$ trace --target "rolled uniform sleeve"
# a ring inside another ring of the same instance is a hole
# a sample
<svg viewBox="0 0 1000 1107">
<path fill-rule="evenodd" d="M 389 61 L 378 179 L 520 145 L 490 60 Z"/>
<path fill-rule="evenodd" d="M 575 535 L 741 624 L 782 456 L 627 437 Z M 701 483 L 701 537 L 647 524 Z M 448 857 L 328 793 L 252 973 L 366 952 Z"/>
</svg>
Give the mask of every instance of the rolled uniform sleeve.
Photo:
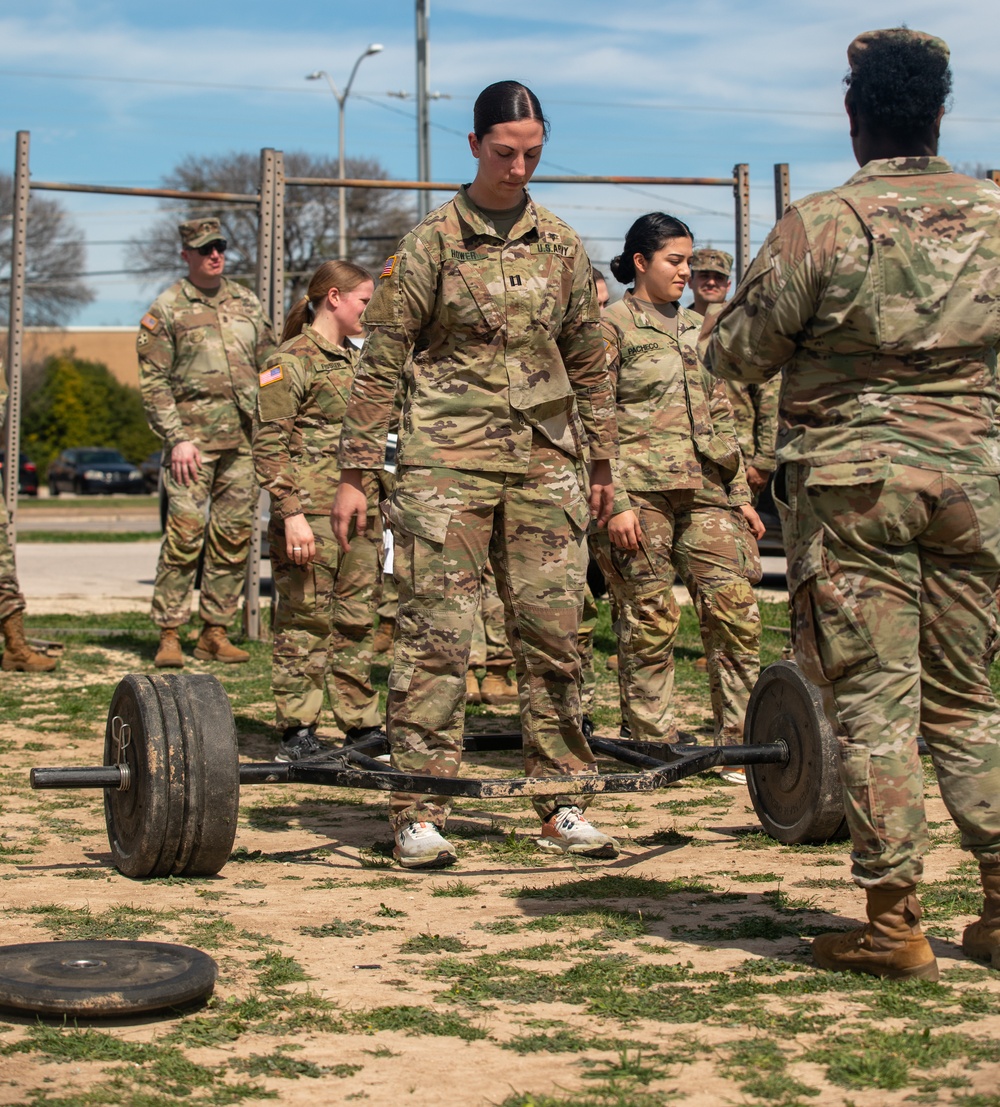
<svg viewBox="0 0 1000 1107">
<path fill-rule="evenodd" d="M 176 355 L 175 340 L 172 320 L 159 304 L 153 304 L 141 321 L 136 343 L 139 365 L 139 384 L 146 416 L 150 427 L 162 440 L 167 451 L 188 438 L 179 414 L 171 385 L 171 377 Z"/>
<path fill-rule="evenodd" d="M 605 353 L 605 361 L 613 405 L 615 403 L 621 360 L 622 332 L 613 322 L 605 318 L 600 323 L 602 341 Z M 621 458 L 617 452 L 611 459 L 611 465 L 614 495 L 612 514 L 618 514 L 631 509 L 631 502 L 622 475 Z"/>
<path fill-rule="evenodd" d="M 738 463 L 736 473 L 728 482 L 728 502 L 731 507 L 736 507 L 753 502 L 746 478 L 745 465 L 736 432 L 732 405 L 726 393 L 723 380 L 715 380 L 710 399 L 710 408 L 713 426 L 717 435 L 732 443 Z"/>
<path fill-rule="evenodd" d="M 421 330 L 432 314 L 436 296 L 438 265 L 423 242 L 408 234 L 396 252 L 391 272 L 381 278 L 362 319 L 369 332 L 361 353 L 344 419 L 338 455 L 340 469 L 353 468 L 381 470 L 384 464 L 387 434 L 396 409 L 399 382 L 410 354 Z"/>
<path fill-rule="evenodd" d="M 805 227 L 799 212 L 792 208 L 774 227 L 738 288 L 734 297 L 719 316 L 708 340 L 706 360 L 712 372 L 729 380 L 759 382 L 767 381 L 791 358 L 797 348 L 796 340 L 815 308 L 818 281 Z"/>
<path fill-rule="evenodd" d="M 304 373 L 297 359 L 286 354 L 278 354 L 268 359 L 262 372 L 251 436 L 253 461 L 259 484 L 271 494 L 273 511 L 282 518 L 302 513 L 303 509 L 298 493 L 298 483 L 295 464 L 291 456 L 290 443 L 297 415 L 305 393 Z M 280 371 L 280 375 L 264 383 L 269 376 L 274 376 L 274 370 Z"/>
<path fill-rule="evenodd" d="M 609 375 L 604 339 L 590 262 L 585 252 L 581 249 L 575 256 L 571 295 L 558 340 L 558 344 L 575 397 L 578 411 L 588 442 L 590 457 L 594 460 L 618 458 L 618 444 L 614 392 Z"/>
<path fill-rule="evenodd" d="M 754 455 L 749 462 L 762 472 L 772 472 L 775 468 L 775 458 L 781 386 L 781 376 L 773 378 L 758 388 L 753 398 L 755 412 L 754 435 Z"/>
</svg>

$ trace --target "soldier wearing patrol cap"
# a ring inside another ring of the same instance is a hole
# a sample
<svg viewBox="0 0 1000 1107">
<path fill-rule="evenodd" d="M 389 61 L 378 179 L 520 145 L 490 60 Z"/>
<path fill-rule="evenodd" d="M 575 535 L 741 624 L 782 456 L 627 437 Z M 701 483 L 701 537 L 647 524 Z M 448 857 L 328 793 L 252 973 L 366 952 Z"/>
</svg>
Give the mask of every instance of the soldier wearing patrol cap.
<svg viewBox="0 0 1000 1107">
<path fill-rule="evenodd" d="M 188 621 L 195 573 L 200 555 L 205 550 L 200 599 L 203 629 L 194 652 L 199 659 L 234 663 L 248 660 L 249 654 L 230 644 L 225 631 L 236 611 L 243 583 L 256 487 L 250 453 L 249 432 L 255 406 L 259 371 L 275 345 L 271 324 L 255 294 L 224 276 L 226 243 L 217 218 L 207 217 L 182 222 L 179 229 L 187 275 L 160 295 L 141 320 L 137 339 L 140 385 L 148 421 L 163 443 L 163 472 L 169 507 L 154 588 L 152 619 L 160 628 L 160 642 L 154 663 L 158 667 L 182 667 L 184 662 L 177 628 Z"/>
<path fill-rule="evenodd" d="M 940 40 L 904 27 L 861 34 L 849 47 L 846 107 L 859 170 L 841 187 L 796 201 L 775 226 L 708 341 L 708 354 L 715 372 L 735 380 L 763 381 L 784 367 L 774 495 L 782 515 L 797 662 L 822 691 L 828 714 L 836 723 L 855 881 L 866 891 L 868 923 L 850 933 L 820 935 L 812 947 L 819 966 L 897 978 L 938 979 L 937 959 L 920 929 L 917 890 L 928 840 L 918 734 L 927 742 L 945 804 L 979 865 L 985 895 L 982 914 L 963 934 L 964 952 L 1000 968 L 1000 714 L 983 662 L 995 623 L 994 593 L 1000 574 L 1000 439 L 997 435 L 1000 257 L 1000 188 L 956 173 L 937 153 L 940 124 L 951 87 L 948 47 Z"/>
<path fill-rule="evenodd" d="M 708 314 L 709 305 L 724 303 L 731 287 L 731 276 L 733 265 L 733 257 L 728 252 L 712 248 L 699 248 L 692 253 L 690 262 L 691 274 L 689 285 L 695 297 L 690 308 L 702 316 Z"/>
</svg>

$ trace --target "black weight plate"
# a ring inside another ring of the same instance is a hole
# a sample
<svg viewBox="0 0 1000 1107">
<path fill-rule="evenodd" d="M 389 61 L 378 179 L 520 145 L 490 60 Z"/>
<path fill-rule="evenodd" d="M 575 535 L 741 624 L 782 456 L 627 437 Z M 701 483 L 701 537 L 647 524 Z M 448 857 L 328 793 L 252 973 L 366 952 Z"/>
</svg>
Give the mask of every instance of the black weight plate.
<svg viewBox="0 0 1000 1107">
<path fill-rule="evenodd" d="M 792 661 L 778 661 L 763 670 L 751 694 L 746 715 L 745 742 L 751 746 L 784 741 L 789 753 L 787 763 L 747 765 L 746 772 L 751 801 L 765 832 L 785 844 L 816 844 L 845 836 L 843 797 L 838 770 L 839 754 L 835 732 L 825 714 L 820 693 Z"/>
<path fill-rule="evenodd" d="M 184 809 L 183 748 L 178 742 L 179 724 L 171 701 L 165 718 L 161 699 L 150 677 L 142 675 L 126 675 L 116 687 L 109 709 L 105 741 L 105 764 L 117 764 L 119 752 L 116 737 L 123 724 L 129 729 L 124 755 L 131 782 L 126 790 L 104 789 L 106 823 L 113 862 L 123 875 L 138 878 L 169 875 L 172 871 L 180 836 Z"/>
<path fill-rule="evenodd" d="M 210 995 L 218 973 L 215 961 L 201 950 L 176 944 L 114 940 L 88 941 L 44 942 L 0 947 L 0 1006 L 39 1014 L 96 1017 L 110 1017 L 181 1006 Z"/>
<path fill-rule="evenodd" d="M 237 828 L 239 797 L 239 769 L 237 735 L 230 703 L 221 682 L 209 674 L 173 674 L 161 678 L 170 685 L 184 741 L 185 797 L 184 824 L 174 866 L 174 873 L 190 876 L 216 875 L 230 858 Z"/>
</svg>

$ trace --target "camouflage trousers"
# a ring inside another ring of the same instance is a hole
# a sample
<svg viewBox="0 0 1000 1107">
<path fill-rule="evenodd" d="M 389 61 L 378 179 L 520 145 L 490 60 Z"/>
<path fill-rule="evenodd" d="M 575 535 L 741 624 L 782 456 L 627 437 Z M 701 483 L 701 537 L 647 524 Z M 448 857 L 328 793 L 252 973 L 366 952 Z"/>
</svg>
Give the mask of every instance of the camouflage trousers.
<svg viewBox="0 0 1000 1107">
<path fill-rule="evenodd" d="M 274 623 L 272 687 L 276 705 L 276 719 L 278 728 L 315 724 L 321 715 L 326 687 L 336 725 L 344 732 L 352 728 L 381 726 L 382 720 L 378 695 L 371 682 L 374 603 L 381 570 L 381 528 L 376 514 L 368 531 L 353 535 L 348 553 L 343 553 L 332 533 L 328 515 L 307 516 L 316 541 L 316 556 L 310 564 L 301 568 L 288 559 L 283 521 L 273 516 L 269 528 L 272 574 L 278 602 Z"/>
<path fill-rule="evenodd" d="M 526 775 L 536 777 L 592 772 L 595 760 L 582 734 L 579 692 L 580 667 L 577 632 L 585 570 L 585 534 L 589 516 L 573 460 L 536 435 L 527 472 L 515 474 L 409 467 L 402 469 L 388 510 L 395 541 L 395 576 L 400 599 L 393 665 L 389 676 L 388 727 L 393 766 L 408 772 L 454 777 L 461 766 L 468 659 L 487 557 L 493 562 L 517 676 Z M 428 821 L 444 826 L 451 800 L 443 795 L 395 793 L 391 798 L 390 820 L 396 828 L 411 821 Z M 534 798 L 535 809 L 544 820 L 559 806 L 587 803 L 583 796 L 561 794 Z"/>
<path fill-rule="evenodd" d="M 840 743 L 840 769 L 853 845 L 853 877 L 860 886 L 903 887 L 920 881 L 928 839 L 924 805 L 924 779 L 916 741 L 921 733 L 930 751 L 943 799 L 961 833 L 962 845 L 982 861 L 1000 861 L 1000 713 L 983 663 L 993 620 L 993 595 L 1000 575 L 1000 481 L 997 477 L 955 474 L 886 463 L 870 484 L 839 465 L 822 469 L 790 464 L 779 467 L 774 487 L 785 539 L 796 659 L 805 674 L 820 687 Z"/>
<path fill-rule="evenodd" d="M 18 583 L 14 553 L 8 538 L 7 526 L 9 519 L 6 503 L 0 495 L 0 622 L 12 615 L 25 610 L 25 600 Z"/>
<path fill-rule="evenodd" d="M 600 533 L 593 545 L 618 609 L 616 628 L 619 640 L 619 682 L 628 717 L 622 719 L 634 738 L 655 741 L 674 741 L 677 731 L 672 704 L 674 677 L 674 645 L 681 615 L 672 587 L 676 571 L 684 580 L 698 612 L 707 665 L 715 739 L 724 744 L 741 743 L 746 706 L 759 672 L 760 616 L 749 578 L 755 576 L 751 551 L 756 549 L 742 516 L 727 505 L 723 491 L 710 487 L 703 490 L 628 492 L 645 538 L 636 555 L 613 547 L 605 531 Z"/>
<path fill-rule="evenodd" d="M 593 715 L 596 697 L 596 676 L 594 668 L 593 638 L 600 611 L 588 584 L 584 590 L 583 603 L 578 634 L 578 646 L 581 658 L 581 698 L 582 714 L 589 716 Z"/>
<path fill-rule="evenodd" d="M 471 668 L 493 667 L 509 669 L 515 662 L 505 632 L 504 607 L 497 591 L 496 577 L 491 563 L 487 557 L 482 580 L 482 600 L 475 618 L 469 664 Z"/>
<path fill-rule="evenodd" d="M 201 583 L 199 613 L 205 623 L 228 626 L 236 612 L 244 584 L 253 510 L 258 491 L 249 447 L 202 454 L 202 463 L 195 481 L 186 486 L 174 480 L 167 461 L 162 470 L 169 503 L 165 530 L 157 567 L 151 616 L 159 627 L 177 627 L 190 619 L 191 596 L 201 549 L 205 552 Z"/>
</svg>

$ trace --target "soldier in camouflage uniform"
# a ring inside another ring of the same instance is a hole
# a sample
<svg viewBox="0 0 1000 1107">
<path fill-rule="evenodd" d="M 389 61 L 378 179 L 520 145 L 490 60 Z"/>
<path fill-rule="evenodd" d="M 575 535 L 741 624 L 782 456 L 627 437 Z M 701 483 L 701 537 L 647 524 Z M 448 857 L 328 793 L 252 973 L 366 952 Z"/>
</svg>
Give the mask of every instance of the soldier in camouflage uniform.
<svg viewBox="0 0 1000 1107">
<path fill-rule="evenodd" d="M 327 683 L 335 721 L 352 742 L 380 733 L 379 698 L 371 683 L 374 602 L 381 562 L 380 487 L 376 473 L 365 473 L 368 514 L 366 528 L 354 535 L 348 552 L 342 553 L 330 530 L 330 514 L 338 479 L 336 452 L 357 356 L 347 337 L 362 334 L 360 318 L 372 295 L 373 281 L 365 270 L 348 262 L 325 262 L 312 277 L 306 295 L 289 313 L 281 346 L 262 369 L 251 445 L 259 482 L 271 495 L 270 548 L 274 583 L 279 599 L 274 627 L 272 683 L 281 738 L 278 760 L 302 760 L 330 749 L 315 737 Z"/>
<path fill-rule="evenodd" d="M 140 387 L 149 424 L 163 442 L 163 475 L 168 497 L 168 517 L 153 590 L 152 619 L 162 629 L 155 666 L 180 667 L 184 664 L 177 628 L 188 621 L 193 584 L 199 558 L 205 549 L 199 612 L 205 626 L 194 651 L 198 659 L 240 663 L 250 656 L 227 641 L 226 630 L 236 611 L 243 585 L 256 489 L 249 446 L 249 432 L 256 401 L 257 373 L 275 346 L 271 325 L 257 297 L 246 288 L 223 277 L 226 244 L 217 218 L 187 220 L 179 228 L 188 275 L 161 294 L 142 318 L 137 339 Z"/>
<path fill-rule="evenodd" d="M 467 679 L 467 702 L 501 706 L 518 703 L 517 685 L 511 679 L 509 674 L 514 662 L 505 627 L 503 604 L 497 592 L 496 576 L 488 558 L 483 575 L 481 604 L 475 618 Z M 474 669 L 486 669 L 481 685 Z"/>
<path fill-rule="evenodd" d="M 635 285 L 603 315 L 603 324 L 617 412 L 622 457 L 615 470 L 614 518 L 596 541 L 597 556 L 618 604 L 619 675 L 628 713 L 624 721 L 634 739 L 669 742 L 677 738 L 673 711 L 674 645 L 680 614 L 672 589 L 676 569 L 685 581 L 698 610 L 707 661 L 716 740 L 726 744 L 740 744 L 747 702 L 759 670 L 760 617 L 749 578 L 760 579 L 752 563 L 755 538 L 763 530 L 750 501 L 729 407 L 721 382 L 713 381 L 697 355 L 701 318 L 678 305 L 688 274 L 692 235 L 684 223 L 658 212 L 639 218 L 628 233 L 622 255 L 612 261 L 612 272 L 622 283 Z"/>
<path fill-rule="evenodd" d="M 546 128 L 536 97 L 517 82 L 499 82 L 478 97 L 470 146 L 479 163 L 475 180 L 408 234 L 386 264 L 364 322 L 370 328 L 344 421 L 340 450 L 341 482 L 334 509 L 335 530 L 343 543 L 350 520 L 366 511 L 360 473 L 380 467 L 399 376 L 405 374 L 397 481 L 387 509 L 395 540 L 395 574 L 400 600 L 394 659 L 389 678 L 388 731 L 396 769 L 452 777 L 461 761 L 468 656 L 486 558 L 493 563 L 517 671 L 526 772 L 535 778 L 592 772 L 595 760 L 581 732 L 577 631 L 585 571 L 585 538 L 591 515 L 606 519 L 611 499 L 609 458 L 617 453 L 614 414 L 588 257 L 577 235 L 565 223 L 531 201 L 524 190 L 541 153 Z M 441 834 L 451 805 L 447 796 L 395 793 L 390 804 L 398 860 L 406 868 L 451 865 L 456 852 Z M 583 797 L 555 786 L 556 794 L 535 797 L 543 848 L 605 857 L 617 854 L 617 844 L 582 817 Z M 579 424 L 589 439 L 592 462 L 590 507 L 581 487 Z"/>
<path fill-rule="evenodd" d="M 0 488 L 0 629 L 3 633 L 5 646 L 0 666 L 6 671 L 40 672 L 53 670 L 57 664 L 55 660 L 34 651 L 26 641 L 23 623 L 23 615 L 26 605 L 18 583 L 14 554 L 9 542 L 8 531 L 9 518 L 5 499 Z M 0 359 L 0 411 L 5 408 L 8 395 L 8 388 L 2 359 Z M 3 422 L 0 418 L 0 428 Z"/>
<path fill-rule="evenodd" d="M 841 187 L 793 203 L 769 236 L 709 340 L 711 368 L 729 378 L 762 381 L 784 366 L 775 494 L 784 527 L 796 657 L 805 674 L 820 686 L 838 733 L 855 882 L 866 890 L 868 924 L 849 933 L 822 935 L 812 947 L 820 966 L 894 977 L 938 978 L 935 956 L 920 930 L 916 891 L 928 842 L 917 734 L 929 746 L 944 802 L 979 864 L 986 894 L 982 917 L 965 931 L 963 949 L 1000 967 L 1000 712 L 982 663 L 994 616 L 993 594 L 1000 574 L 1000 454 L 997 431 L 1000 262 L 1000 189 L 956 173 L 937 153 L 939 127 L 951 85 L 947 46 L 939 40 L 905 28 L 860 35 L 850 46 L 847 108 L 859 171 Z"/>
<path fill-rule="evenodd" d="M 780 375 L 765 383 L 725 381 L 724 387 L 733 409 L 733 418 L 746 469 L 747 482 L 754 498 L 762 491 L 775 467 L 774 457 L 780 387 Z M 729 253 L 715 249 L 704 248 L 693 251 L 691 261 L 691 287 L 694 293 L 692 310 L 703 316 L 716 315 L 722 310 L 730 287 L 733 259 Z"/>
</svg>

